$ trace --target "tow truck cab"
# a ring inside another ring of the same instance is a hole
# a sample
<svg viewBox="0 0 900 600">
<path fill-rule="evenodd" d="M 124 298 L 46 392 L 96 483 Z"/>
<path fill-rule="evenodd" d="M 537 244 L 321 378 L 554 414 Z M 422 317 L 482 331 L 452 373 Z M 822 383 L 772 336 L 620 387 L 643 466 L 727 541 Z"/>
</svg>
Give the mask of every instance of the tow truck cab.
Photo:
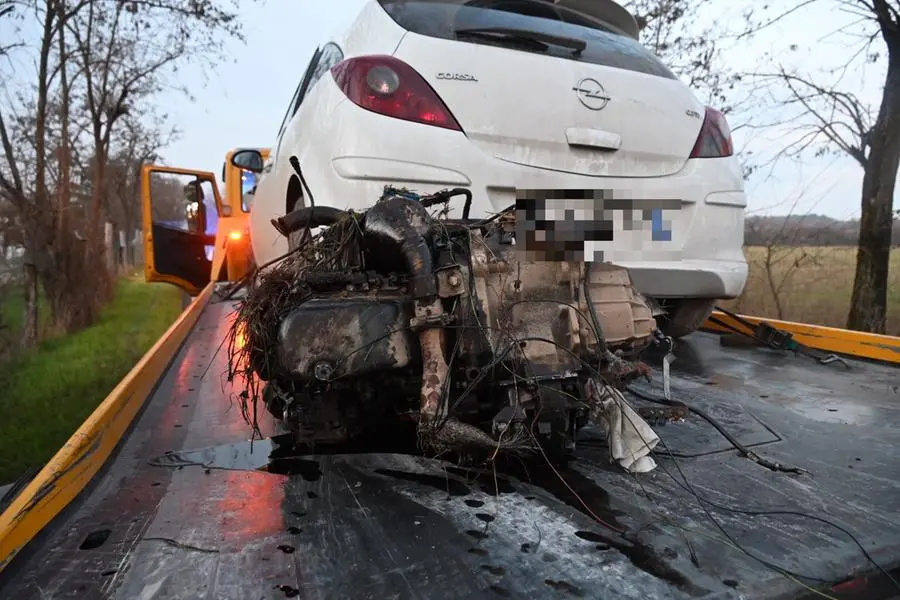
<svg viewBox="0 0 900 600">
<path fill-rule="evenodd" d="M 236 148 L 226 154 L 221 175 L 225 194 L 221 194 L 214 172 L 155 165 L 143 165 L 141 180 L 145 265 L 145 279 L 149 282 L 172 283 L 194 297 L 211 281 L 235 281 L 244 276 L 252 267 L 253 259 L 249 236 L 249 215 L 256 186 L 257 173 L 262 165 L 240 166 L 242 156 L 259 157 L 255 152 L 240 153 L 246 149 Z M 261 155 L 264 162 L 268 157 L 269 148 L 255 148 Z"/>
</svg>

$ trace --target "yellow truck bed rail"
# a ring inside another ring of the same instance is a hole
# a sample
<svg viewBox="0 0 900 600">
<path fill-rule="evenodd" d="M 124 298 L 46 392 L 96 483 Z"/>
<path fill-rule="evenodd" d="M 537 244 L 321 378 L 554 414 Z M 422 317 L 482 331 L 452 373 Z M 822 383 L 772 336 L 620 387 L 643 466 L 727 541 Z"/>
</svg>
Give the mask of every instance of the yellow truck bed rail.
<svg viewBox="0 0 900 600">
<path fill-rule="evenodd" d="M 0 516 L 0 570 L 6 567 L 19 551 L 44 527 L 78 496 L 114 451 L 179 350 L 212 295 L 214 284 L 210 283 L 191 303 L 172 325 L 84 422 L 72 436 Z"/>
<path fill-rule="evenodd" d="M 889 336 L 816 325 L 749 316 L 739 315 L 744 320 L 754 325 L 765 322 L 778 329 L 791 333 L 798 342 L 815 349 L 854 357 L 881 361 L 900 365 L 900 337 Z M 703 329 L 719 333 L 731 333 L 729 329 L 717 323 L 713 319 L 718 320 L 738 330 L 751 333 L 744 324 L 723 312 L 715 311 L 704 325 Z"/>
</svg>

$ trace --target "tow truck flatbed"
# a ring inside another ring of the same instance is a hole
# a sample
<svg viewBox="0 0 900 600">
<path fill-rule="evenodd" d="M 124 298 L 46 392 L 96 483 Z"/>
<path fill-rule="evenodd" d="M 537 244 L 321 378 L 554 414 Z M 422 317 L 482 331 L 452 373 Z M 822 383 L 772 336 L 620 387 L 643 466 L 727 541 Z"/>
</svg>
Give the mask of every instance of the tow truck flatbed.
<svg viewBox="0 0 900 600">
<path fill-rule="evenodd" d="M 223 344 L 233 303 L 211 298 L 118 448 L 80 495 L 26 545 L 0 575 L 0 597 L 18 600 L 42 599 L 407 598 L 812 598 L 809 589 L 731 546 L 689 489 L 718 504 L 745 510 L 793 510 L 824 517 L 850 530 L 883 568 L 896 572 L 900 564 L 900 368 L 870 361 L 850 360 L 852 370 L 766 349 L 721 347 L 716 334 L 696 333 L 678 343 L 673 367 L 672 396 L 709 412 L 741 442 L 771 460 L 808 469 L 812 475 L 779 474 L 740 456 L 710 425 L 695 417 L 655 428 L 669 451 L 657 451 L 658 468 L 650 474 L 631 476 L 609 461 L 600 436 L 587 431 L 575 462 L 559 477 L 535 471 L 533 480 L 494 473 L 479 474 L 432 459 L 391 453 L 308 456 L 294 462 L 289 474 L 265 471 L 273 445 L 268 439 L 254 441 L 228 384 Z M 807 582 L 834 597 L 889 598 L 875 577 L 864 587 L 830 590 L 831 584 L 878 572 L 848 535 L 821 522 L 789 515 L 751 516 L 705 507 L 745 552 L 799 574 L 832 583 Z M 613 527 L 641 533 L 631 543 L 595 520 L 594 515 Z M 659 371 L 651 384 L 634 387 L 661 396 Z M 259 416 L 264 435 L 277 435 L 273 419 Z"/>
</svg>

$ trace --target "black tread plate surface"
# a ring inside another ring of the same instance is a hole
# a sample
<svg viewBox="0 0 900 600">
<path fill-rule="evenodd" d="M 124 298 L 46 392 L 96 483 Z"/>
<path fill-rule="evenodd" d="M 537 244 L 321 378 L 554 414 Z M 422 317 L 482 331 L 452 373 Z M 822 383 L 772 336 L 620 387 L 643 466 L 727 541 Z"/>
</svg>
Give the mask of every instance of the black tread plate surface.
<svg viewBox="0 0 900 600">
<path fill-rule="evenodd" d="M 561 480 L 544 468 L 520 472 L 518 477 L 467 471 L 440 462 L 407 455 L 381 453 L 309 457 L 296 474 L 282 475 L 255 470 L 270 445 L 258 442 L 249 454 L 249 433 L 232 390 L 224 383 L 225 359 L 221 347 L 229 304 L 210 305 L 116 456 L 86 493 L 27 548 L 0 577 L 0 599 L 114 599 L 567 598 L 793 598 L 804 589 L 731 546 L 709 516 L 752 555 L 817 579 L 839 581 L 872 569 L 852 539 L 824 524 L 791 516 L 751 517 L 709 508 L 708 516 L 690 489 L 717 503 L 747 509 L 798 510 L 830 518 L 851 530 L 886 569 L 900 566 L 900 463 L 897 459 L 900 369 L 859 362 L 849 374 L 838 365 L 820 366 L 808 359 L 754 349 L 720 348 L 714 335 L 694 334 L 678 346 L 672 395 L 709 411 L 746 444 L 768 458 L 811 470 L 810 477 L 775 473 L 736 455 L 713 429 L 695 417 L 655 429 L 679 459 L 660 451 L 657 471 L 633 477 L 609 462 L 604 446 L 587 442 Z M 596 520 L 630 532 L 626 540 Z M 271 419 L 263 418 L 264 434 L 277 433 Z M 652 386 L 641 388 L 660 396 L 659 374 Z"/>
</svg>

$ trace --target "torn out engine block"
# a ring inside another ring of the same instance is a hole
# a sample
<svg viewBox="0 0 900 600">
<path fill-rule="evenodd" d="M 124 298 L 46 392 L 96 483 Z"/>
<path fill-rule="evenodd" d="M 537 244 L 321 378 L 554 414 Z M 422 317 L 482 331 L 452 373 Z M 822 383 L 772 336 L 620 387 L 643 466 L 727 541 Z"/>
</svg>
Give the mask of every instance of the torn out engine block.
<svg viewBox="0 0 900 600">
<path fill-rule="evenodd" d="M 246 328 L 249 369 L 267 383 L 264 396 L 269 411 L 283 420 L 303 444 L 343 442 L 402 419 L 418 422 L 419 441 L 435 450 L 471 454 L 540 446 L 548 453 L 564 454 L 573 449 L 576 433 L 590 417 L 585 385 L 588 378 L 600 376 L 617 386 L 642 373 L 625 360 L 653 341 L 657 326 L 646 301 L 633 289 L 627 270 L 608 264 L 528 260 L 516 245 L 514 209 L 484 221 L 432 218 L 426 207 L 446 198 L 424 197 L 391 189 L 365 214 L 348 213 L 324 207 L 304 208 L 272 223 L 285 234 L 306 231 L 307 237 L 292 241 L 294 253 L 271 271 L 261 273 L 257 279 L 279 277 L 279 285 L 251 287 L 247 296 L 270 294 L 267 304 L 257 297 L 255 312 L 245 318 L 268 320 Z M 312 227 L 327 228 L 314 237 L 308 234 Z"/>
</svg>

